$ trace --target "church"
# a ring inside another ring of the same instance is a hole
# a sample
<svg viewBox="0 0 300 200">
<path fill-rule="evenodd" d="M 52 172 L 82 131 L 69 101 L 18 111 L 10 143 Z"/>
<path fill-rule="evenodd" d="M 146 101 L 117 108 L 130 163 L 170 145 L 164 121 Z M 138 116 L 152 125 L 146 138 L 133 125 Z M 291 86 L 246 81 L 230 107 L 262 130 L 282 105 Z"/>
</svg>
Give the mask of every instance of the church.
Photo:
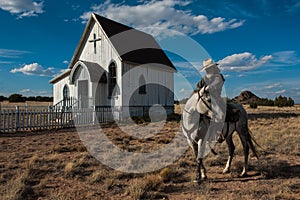
<svg viewBox="0 0 300 200">
<path fill-rule="evenodd" d="M 79 109 L 99 107 L 103 106 L 116 108 L 133 107 L 149 107 L 158 104 L 165 108 L 168 114 L 172 113 L 174 109 L 174 74 L 177 70 L 159 45 L 151 35 L 93 13 L 90 18 L 87 24 L 67 70 L 63 73 L 53 78 L 50 82 L 53 86 L 54 105 L 66 104 L 68 100 L 72 99 L 72 105 Z"/>
</svg>

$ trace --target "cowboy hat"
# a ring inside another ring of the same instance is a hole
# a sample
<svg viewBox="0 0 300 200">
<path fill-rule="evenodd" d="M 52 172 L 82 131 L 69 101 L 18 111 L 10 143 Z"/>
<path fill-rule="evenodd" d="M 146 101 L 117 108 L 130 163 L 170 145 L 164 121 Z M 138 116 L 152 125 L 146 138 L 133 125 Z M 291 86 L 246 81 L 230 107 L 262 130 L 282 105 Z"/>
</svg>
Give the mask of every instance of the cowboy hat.
<svg viewBox="0 0 300 200">
<path fill-rule="evenodd" d="M 203 71 L 211 67 L 217 66 L 218 64 L 219 63 L 215 63 L 210 57 L 209 59 L 207 59 L 203 61 L 203 65 L 200 70 L 201 71 Z"/>
</svg>

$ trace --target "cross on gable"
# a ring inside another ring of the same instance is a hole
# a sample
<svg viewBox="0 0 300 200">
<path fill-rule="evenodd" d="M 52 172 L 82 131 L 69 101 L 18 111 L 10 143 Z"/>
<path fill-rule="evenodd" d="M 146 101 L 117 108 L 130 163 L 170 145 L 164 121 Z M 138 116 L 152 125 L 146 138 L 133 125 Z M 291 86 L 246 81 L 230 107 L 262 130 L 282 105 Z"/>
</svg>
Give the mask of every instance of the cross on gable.
<svg viewBox="0 0 300 200">
<path fill-rule="evenodd" d="M 94 51 L 95 55 L 97 53 L 96 50 L 97 45 L 96 47 L 96 42 L 101 40 L 101 38 L 102 37 L 96 38 L 96 34 L 92 35 L 94 36 L 94 39 L 93 40 L 89 40 L 89 42 L 93 42 L 94 44 Z"/>
</svg>

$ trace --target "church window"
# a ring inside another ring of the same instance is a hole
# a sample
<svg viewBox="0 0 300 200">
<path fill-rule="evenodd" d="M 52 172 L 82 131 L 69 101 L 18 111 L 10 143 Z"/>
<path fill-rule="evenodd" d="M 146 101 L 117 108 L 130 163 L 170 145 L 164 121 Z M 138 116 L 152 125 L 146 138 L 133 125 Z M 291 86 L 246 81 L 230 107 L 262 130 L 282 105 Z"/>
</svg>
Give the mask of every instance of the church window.
<svg viewBox="0 0 300 200">
<path fill-rule="evenodd" d="M 66 84 L 63 89 L 63 100 L 65 100 L 69 98 L 69 88 Z"/>
<path fill-rule="evenodd" d="M 145 79 L 143 75 L 141 75 L 139 79 L 139 94 L 146 94 L 146 84 Z"/>
<path fill-rule="evenodd" d="M 117 91 L 113 91 L 117 89 L 118 88 L 115 88 L 117 84 L 117 79 L 116 64 L 114 62 L 110 64 L 109 69 L 109 96 L 115 96 L 116 92 Z"/>
</svg>

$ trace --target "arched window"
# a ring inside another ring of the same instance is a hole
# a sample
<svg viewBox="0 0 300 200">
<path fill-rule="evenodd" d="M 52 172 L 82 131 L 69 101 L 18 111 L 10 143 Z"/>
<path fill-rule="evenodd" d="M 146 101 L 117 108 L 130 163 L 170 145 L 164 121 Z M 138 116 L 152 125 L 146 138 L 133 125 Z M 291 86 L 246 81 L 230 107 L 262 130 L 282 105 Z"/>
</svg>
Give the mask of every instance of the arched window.
<svg viewBox="0 0 300 200">
<path fill-rule="evenodd" d="M 69 99 L 69 88 L 66 84 L 63 89 L 63 100 L 65 100 Z"/>
<path fill-rule="evenodd" d="M 141 75 L 139 79 L 139 94 L 146 94 L 146 84 L 145 79 L 143 75 Z"/>
<path fill-rule="evenodd" d="M 114 91 L 115 88 L 117 84 L 117 78 L 116 65 L 114 62 L 110 64 L 109 69 L 109 86 L 108 84 L 109 90 L 109 96 L 114 96 L 116 95 L 116 91 Z"/>
</svg>

